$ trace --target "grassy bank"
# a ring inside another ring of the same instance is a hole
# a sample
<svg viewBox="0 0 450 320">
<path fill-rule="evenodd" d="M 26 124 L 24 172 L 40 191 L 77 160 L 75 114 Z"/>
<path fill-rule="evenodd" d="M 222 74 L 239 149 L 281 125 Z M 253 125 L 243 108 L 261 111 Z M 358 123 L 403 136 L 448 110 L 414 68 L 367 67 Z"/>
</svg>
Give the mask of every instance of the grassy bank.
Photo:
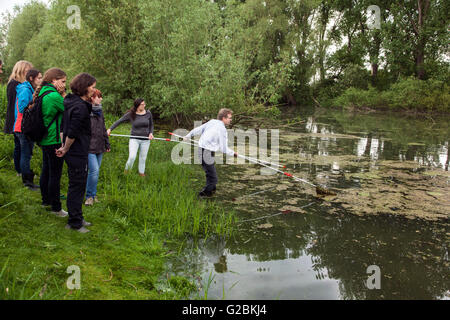
<svg viewBox="0 0 450 320">
<path fill-rule="evenodd" d="M 54 216 L 40 206 L 40 194 L 24 188 L 14 171 L 12 159 L 13 143 L 12 137 L 0 133 L 0 299 L 176 299 L 185 297 L 199 286 L 193 279 L 166 276 L 165 263 L 171 253 L 166 245 L 172 243 L 182 243 L 186 236 L 206 237 L 212 234 L 224 234 L 230 231 L 233 220 L 233 214 L 222 209 L 213 202 L 196 200 L 196 192 L 200 188 L 204 178 L 200 166 L 174 165 L 170 156 L 172 143 L 157 141 L 152 142 L 147 161 L 146 178 L 137 175 L 137 161 L 129 175 L 122 174 L 128 154 L 128 139 L 111 137 L 112 153 L 105 154 L 101 169 L 98 190 L 100 203 L 90 207 L 83 206 L 86 221 L 92 222 L 91 232 L 84 235 L 64 228 L 67 219 Z M 73 265 L 79 266 L 81 273 L 81 290 L 69 290 L 65 284 L 70 274 L 66 273 L 67 267 Z M 39 174 L 41 165 L 41 150 L 36 146 L 32 160 L 32 169 Z M 64 165 L 62 184 L 62 193 L 67 193 L 67 169 Z M 116 132 L 129 134 L 129 127 L 121 126 Z M 67 209 L 64 200 L 62 208 Z"/>
<path fill-rule="evenodd" d="M 450 114 L 450 88 L 448 84 L 442 81 L 432 79 L 424 81 L 412 78 L 408 78 L 400 81 L 392 85 L 387 90 L 379 90 L 373 87 L 366 89 L 351 87 L 345 90 L 343 94 L 333 100 L 330 104 L 335 107 L 341 107 L 345 109 L 356 110 L 365 110 L 390 111 L 410 113 L 417 113 L 430 115 L 435 114 Z"/>
</svg>

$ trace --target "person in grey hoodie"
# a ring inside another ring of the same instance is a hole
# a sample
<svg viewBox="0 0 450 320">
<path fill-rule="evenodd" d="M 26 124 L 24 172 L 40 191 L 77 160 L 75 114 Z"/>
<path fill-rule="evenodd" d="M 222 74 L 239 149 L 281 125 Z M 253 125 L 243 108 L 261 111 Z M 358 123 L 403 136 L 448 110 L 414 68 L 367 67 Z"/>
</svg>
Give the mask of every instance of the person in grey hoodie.
<svg viewBox="0 0 450 320">
<path fill-rule="evenodd" d="M 151 112 L 145 109 L 146 105 L 144 99 L 139 98 L 134 101 L 134 106 L 121 118 L 115 122 L 107 132 L 108 136 L 110 135 L 112 130 L 122 123 L 127 122 L 131 122 L 132 126 L 131 135 L 134 136 L 145 137 L 143 138 L 130 138 L 129 145 L 129 157 L 125 167 L 125 173 L 127 173 L 132 167 L 136 158 L 138 149 L 140 149 L 139 160 L 139 168 L 138 166 L 139 175 L 143 177 L 145 176 L 145 167 L 148 150 L 149 150 L 150 142 L 153 138 L 153 120 Z"/>
<path fill-rule="evenodd" d="M 92 205 L 96 202 L 99 202 L 97 196 L 97 187 L 99 175 L 99 172 L 104 152 L 110 152 L 110 145 L 108 136 L 106 131 L 104 115 L 103 115 L 101 102 L 102 100 L 102 94 L 100 90 L 96 89 L 91 99 L 92 105 L 92 111 L 90 115 L 91 123 L 91 137 L 88 158 L 88 175 L 86 187 L 86 198 L 85 205 Z"/>
</svg>

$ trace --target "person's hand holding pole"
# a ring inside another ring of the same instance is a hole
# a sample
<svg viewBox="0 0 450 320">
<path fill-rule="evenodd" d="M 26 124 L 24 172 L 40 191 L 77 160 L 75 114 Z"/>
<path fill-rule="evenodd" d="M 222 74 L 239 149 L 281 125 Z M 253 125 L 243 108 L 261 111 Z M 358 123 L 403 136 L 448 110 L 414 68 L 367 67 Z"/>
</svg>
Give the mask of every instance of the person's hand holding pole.
<svg viewBox="0 0 450 320">
<path fill-rule="evenodd" d="M 152 133 L 149 134 L 149 139 L 152 140 L 154 139 L 152 138 L 154 138 Z"/>
<path fill-rule="evenodd" d="M 111 133 L 111 129 L 107 129 L 107 134 L 109 137 Z"/>
</svg>

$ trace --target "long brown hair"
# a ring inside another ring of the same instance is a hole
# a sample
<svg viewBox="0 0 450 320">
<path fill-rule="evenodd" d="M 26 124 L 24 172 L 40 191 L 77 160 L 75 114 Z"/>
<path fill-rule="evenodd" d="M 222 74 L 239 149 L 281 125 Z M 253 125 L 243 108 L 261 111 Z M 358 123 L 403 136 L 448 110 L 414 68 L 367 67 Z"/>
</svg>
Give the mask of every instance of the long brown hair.
<svg viewBox="0 0 450 320">
<path fill-rule="evenodd" d="M 26 75 L 26 81 L 28 81 L 33 88 L 34 89 L 36 89 L 33 82 L 41 73 L 39 70 L 33 68 L 28 71 Z"/>
<path fill-rule="evenodd" d="M 134 121 L 136 118 L 136 112 L 141 103 L 144 102 L 144 99 L 140 98 L 137 98 L 134 102 L 134 103 L 133 107 L 129 110 L 131 118 Z"/>
<path fill-rule="evenodd" d="M 51 84 L 53 80 L 58 80 L 67 77 L 66 73 L 62 70 L 58 68 L 51 68 L 46 71 L 44 75 L 40 86 L 37 87 L 35 92 L 33 96 L 33 101 L 34 103 L 37 97 L 38 97 L 41 90 L 43 86 Z"/>
</svg>

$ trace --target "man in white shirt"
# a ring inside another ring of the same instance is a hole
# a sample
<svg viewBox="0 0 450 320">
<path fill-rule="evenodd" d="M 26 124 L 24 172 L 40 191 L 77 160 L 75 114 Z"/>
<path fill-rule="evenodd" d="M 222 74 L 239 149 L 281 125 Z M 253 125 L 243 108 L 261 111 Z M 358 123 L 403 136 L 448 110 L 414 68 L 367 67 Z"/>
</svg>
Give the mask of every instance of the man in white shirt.
<svg viewBox="0 0 450 320">
<path fill-rule="evenodd" d="M 214 165 L 215 159 L 214 160 L 215 152 L 220 151 L 223 153 L 237 157 L 237 153 L 230 149 L 227 144 L 228 140 L 227 131 L 225 126 L 230 124 L 232 120 L 232 110 L 223 108 L 219 111 L 217 119 L 213 119 L 189 132 L 185 137 L 186 139 L 196 135 L 201 135 L 198 145 L 199 145 L 199 155 L 202 161 L 202 167 L 206 175 L 206 186 L 199 192 L 199 197 L 211 197 L 216 190 L 216 185 L 218 180 L 216 170 Z"/>
</svg>

